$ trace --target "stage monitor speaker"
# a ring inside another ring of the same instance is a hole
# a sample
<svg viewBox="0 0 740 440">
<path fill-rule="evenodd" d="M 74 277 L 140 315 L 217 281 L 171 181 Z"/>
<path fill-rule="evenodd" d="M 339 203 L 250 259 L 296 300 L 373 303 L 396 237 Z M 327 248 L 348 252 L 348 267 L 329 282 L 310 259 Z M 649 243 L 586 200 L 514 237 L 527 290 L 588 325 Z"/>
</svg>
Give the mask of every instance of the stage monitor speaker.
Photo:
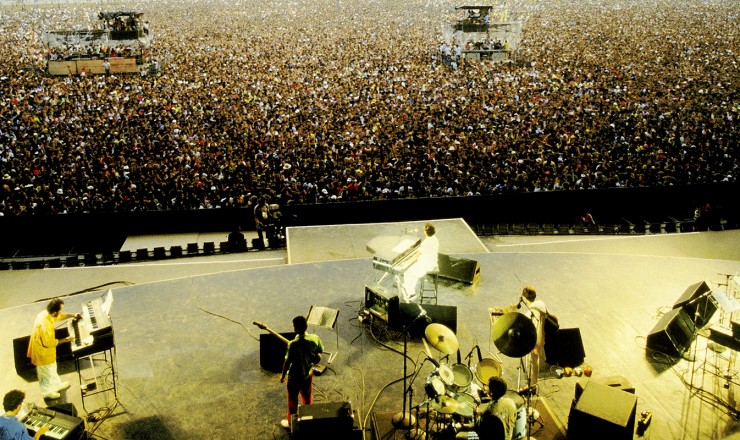
<svg viewBox="0 0 740 440">
<path fill-rule="evenodd" d="M 694 334 L 694 325 L 689 317 L 683 308 L 677 308 L 665 313 L 647 336 L 646 348 L 660 352 L 671 356 L 680 357 L 690 347 Z"/>
<path fill-rule="evenodd" d="M 402 330 L 411 323 L 413 323 L 409 330 L 409 337 L 416 338 L 423 336 L 426 325 L 433 323 L 439 323 L 449 328 L 455 333 L 457 333 L 457 306 L 452 306 L 412 303 L 400 303 L 397 309 L 393 308 L 389 309 L 389 325 L 396 330 Z M 426 316 L 419 316 L 423 315 L 422 308 Z"/>
<path fill-rule="evenodd" d="M 570 440 L 589 439 L 596 437 L 617 440 L 632 440 L 634 435 L 637 397 L 633 394 L 591 380 L 586 384 L 578 400 L 571 408 L 569 416 L 567 438 Z"/>
<path fill-rule="evenodd" d="M 564 367 L 573 367 L 581 365 L 585 358 L 585 353 L 579 328 L 567 328 L 556 331 L 555 337 L 549 337 L 545 339 L 545 350 L 546 360 L 548 364 Z"/>
<path fill-rule="evenodd" d="M 355 422 L 353 415 L 352 407 L 349 401 L 342 402 L 333 402 L 319 403 L 298 406 L 293 425 L 293 433 L 297 439 L 307 439 L 316 440 L 325 438 L 338 439 L 350 439 Z"/>
<path fill-rule="evenodd" d="M 469 284 L 473 284 L 477 282 L 480 276 L 480 264 L 476 261 L 463 258 L 452 257 L 448 255 L 439 253 L 438 256 L 438 272 L 440 277 Z"/>
<path fill-rule="evenodd" d="M 682 307 L 686 312 L 689 318 L 695 322 L 697 328 L 701 328 L 707 325 L 709 321 L 717 310 L 717 304 L 714 299 L 710 294 L 711 290 L 705 282 L 701 281 L 694 284 L 688 287 L 673 305 L 674 308 Z"/>
<path fill-rule="evenodd" d="M 264 369 L 271 372 L 278 373 L 282 372 L 282 369 L 287 347 L 286 343 L 270 333 L 261 333 L 259 338 L 260 346 L 260 366 Z M 296 335 L 293 331 L 286 333 L 278 333 L 288 340 L 292 340 Z"/>
<path fill-rule="evenodd" d="M 588 383 L 592 380 L 610 387 L 622 390 L 628 393 L 635 394 L 635 388 L 625 376 L 618 375 L 601 378 L 596 378 L 582 377 L 577 380 L 575 387 L 574 401 L 577 401 L 580 397 L 587 383 Z"/>
</svg>

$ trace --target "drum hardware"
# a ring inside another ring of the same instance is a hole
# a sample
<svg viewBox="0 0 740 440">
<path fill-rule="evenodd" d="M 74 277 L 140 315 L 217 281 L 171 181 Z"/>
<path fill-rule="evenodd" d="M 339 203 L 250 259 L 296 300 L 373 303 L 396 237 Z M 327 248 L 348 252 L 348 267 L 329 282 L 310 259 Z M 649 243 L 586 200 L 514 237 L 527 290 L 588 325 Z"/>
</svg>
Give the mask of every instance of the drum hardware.
<svg viewBox="0 0 740 440">
<path fill-rule="evenodd" d="M 446 364 L 440 364 L 438 369 L 438 373 L 441 379 L 448 388 L 454 386 L 455 380 L 455 376 L 454 372 L 450 366 Z"/>
<path fill-rule="evenodd" d="M 431 408 L 442 414 L 452 414 L 456 413 L 459 407 L 459 403 L 453 397 L 446 395 L 441 395 L 432 400 L 430 404 Z"/>
<path fill-rule="evenodd" d="M 468 419 L 473 419 L 475 414 L 475 410 L 477 406 L 475 399 L 471 394 L 464 393 L 452 395 L 458 405 L 455 414 Z"/>
<path fill-rule="evenodd" d="M 425 338 L 432 347 L 445 354 L 451 354 L 456 352 L 459 347 L 457 337 L 453 331 L 444 325 L 437 323 L 428 324 L 425 330 Z"/>
<path fill-rule="evenodd" d="M 453 375 L 453 383 L 450 387 L 451 391 L 455 392 L 462 391 L 468 388 L 468 387 L 472 381 L 472 373 L 469 368 L 469 367 L 462 363 L 460 356 L 460 352 L 458 349 L 457 354 L 457 363 L 452 365 L 451 368 Z"/>
<path fill-rule="evenodd" d="M 438 376 L 430 375 L 425 384 L 424 388 L 427 395 L 431 400 L 441 395 L 444 395 L 446 390 L 443 382 Z"/>
<path fill-rule="evenodd" d="M 494 343 L 499 350 L 504 354 L 511 357 L 520 358 L 526 355 L 535 347 L 536 343 L 537 334 L 535 326 L 529 318 L 523 314 L 518 312 L 512 312 L 504 315 L 499 318 L 494 325 L 492 335 Z"/>
<path fill-rule="evenodd" d="M 519 380 L 521 380 L 521 374 L 524 370 L 524 361 L 523 357 L 532 351 L 536 345 L 537 335 L 537 331 L 535 325 L 530 318 L 523 314 L 518 312 L 509 312 L 498 318 L 493 326 L 492 334 L 492 338 L 496 347 L 504 354 L 510 357 L 520 358 L 520 363 Z M 524 415 L 521 417 L 524 421 L 526 432 L 520 437 L 514 438 L 528 438 L 531 433 L 532 422 L 528 416 L 530 405 L 531 393 L 527 393 L 524 408 Z M 531 382 L 531 374 L 532 362 L 528 362 L 530 371 L 525 373 L 527 382 L 526 387 L 530 391 L 533 386 Z M 518 410 L 517 417 L 517 424 L 519 424 L 520 415 Z M 523 398 L 515 393 L 519 400 Z"/>
</svg>

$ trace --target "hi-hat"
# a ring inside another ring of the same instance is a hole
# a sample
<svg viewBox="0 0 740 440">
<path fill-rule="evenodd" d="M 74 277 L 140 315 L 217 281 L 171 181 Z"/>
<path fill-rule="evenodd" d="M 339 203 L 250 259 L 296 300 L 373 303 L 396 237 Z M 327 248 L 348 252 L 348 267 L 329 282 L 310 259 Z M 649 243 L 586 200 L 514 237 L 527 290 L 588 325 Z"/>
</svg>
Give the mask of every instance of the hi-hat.
<svg viewBox="0 0 740 440">
<path fill-rule="evenodd" d="M 495 346 L 504 354 L 511 357 L 521 357 L 527 354 L 535 347 L 537 335 L 536 328 L 530 319 L 526 316 L 518 312 L 512 312 L 504 315 L 497 319 L 493 327 L 492 336 Z"/>
<path fill-rule="evenodd" d="M 459 403 L 453 398 L 449 396 L 445 395 L 441 395 L 430 402 L 430 407 L 439 412 L 445 414 L 451 414 L 455 413 L 458 409 Z"/>
<path fill-rule="evenodd" d="M 445 354 L 451 354 L 456 353 L 459 347 L 457 338 L 452 330 L 442 324 L 436 323 L 432 323 L 427 326 L 425 330 L 425 338 L 431 346 Z"/>
</svg>

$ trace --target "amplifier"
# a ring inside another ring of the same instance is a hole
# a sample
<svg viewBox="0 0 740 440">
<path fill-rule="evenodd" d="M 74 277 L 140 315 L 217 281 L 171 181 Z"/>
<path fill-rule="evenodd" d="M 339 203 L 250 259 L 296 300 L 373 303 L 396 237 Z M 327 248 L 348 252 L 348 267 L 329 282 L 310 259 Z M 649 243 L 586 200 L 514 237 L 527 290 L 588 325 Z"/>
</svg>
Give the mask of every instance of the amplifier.
<svg viewBox="0 0 740 440">
<path fill-rule="evenodd" d="M 292 424 L 294 433 L 297 439 L 348 439 L 352 437 L 352 433 L 355 429 L 357 425 L 356 416 L 349 401 L 337 402 L 317 403 L 309 405 L 300 405 L 295 416 Z"/>
<path fill-rule="evenodd" d="M 397 295 L 393 295 L 383 287 L 379 285 L 367 286 L 366 284 L 365 289 L 365 294 L 364 307 L 368 312 L 381 319 L 388 322 L 389 316 L 393 314 L 399 308 L 399 299 Z M 394 312 L 389 312 L 390 310 L 394 310 Z"/>
</svg>

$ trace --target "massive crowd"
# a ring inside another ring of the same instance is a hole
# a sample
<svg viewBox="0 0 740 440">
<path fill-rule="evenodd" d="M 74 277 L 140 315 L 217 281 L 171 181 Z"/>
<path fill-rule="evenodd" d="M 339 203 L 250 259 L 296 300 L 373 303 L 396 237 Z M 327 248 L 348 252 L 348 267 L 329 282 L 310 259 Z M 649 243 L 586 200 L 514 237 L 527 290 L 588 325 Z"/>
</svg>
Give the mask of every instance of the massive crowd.
<svg viewBox="0 0 740 440">
<path fill-rule="evenodd" d="M 457 70 L 446 67 L 440 60 L 441 26 L 455 19 L 454 3 L 431 0 L 391 1 L 199 0 L 167 0 L 126 5 L 143 13 L 155 36 L 151 53 L 162 67 L 159 75 L 46 77 L 43 70 L 48 52 L 41 42 L 41 31 L 94 25 L 102 3 L 0 8 L 0 41 L 5 48 L 0 77 L 0 214 L 191 209 L 246 206 L 258 195 L 281 204 L 393 198 L 460 196 L 493 193 L 736 182 L 739 161 L 736 123 L 739 109 L 737 53 L 740 4 L 732 0 L 510 1 L 510 17 L 524 21 L 522 38 L 514 62 L 502 64 L 460 62 Z"/>
</svg>

